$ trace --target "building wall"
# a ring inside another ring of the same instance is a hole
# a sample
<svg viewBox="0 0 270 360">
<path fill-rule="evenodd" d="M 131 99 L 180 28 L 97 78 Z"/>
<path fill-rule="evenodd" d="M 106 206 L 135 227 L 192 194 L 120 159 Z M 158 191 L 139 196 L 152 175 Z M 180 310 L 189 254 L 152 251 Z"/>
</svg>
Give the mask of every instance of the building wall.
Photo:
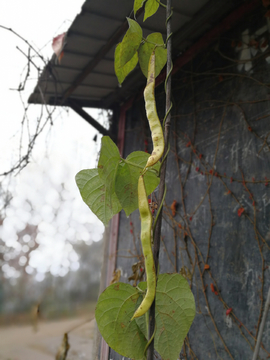
<svg viewBox="0 0 270 360">
<path fill-rule="evenodd" d="M 168 157 L 167 176 L 167 192 L 163 215 L 160 257 L 160 273 L 180 272 L 188 278 L 196 301 L 196 315 L 181 354 L 180 359 L 251 359 L 264 303 L 270 284 L 270 190 L 270 129 L 269 92 L 270 74 L 267 18 L 260 11 L 249 18 L 178 72 L 173 76 L 173 104 L 170 145 L 171 149 Z M 117 267 L 122 270 L 121 281 L 128 282 L 128 277 L 132 275 L 132 264 L 141 260 L 139 211 L 135 211 L 128 219 L 121 211 L 117 257 Z M 151 140 L 142 99 L 137 101 L 127 115 L 125 146 L 125 156 L 136 150 L 151 150 Z M 261 349 L 260 356 L 265 359 L 270 353 L 270 313 L 262 341 L 266 350 Z M 164 116 L 165 97 L 163 87 L 159 85 L 156 94 L 160 119 Z M 172 216 L 171 205 L 175 199 L 177 203 L 177 216 Z M 109 359 L 124 360 L 111 349 Z M 231 315 L 226 315 L 227 308 L 232 308 Z M 203 270 L 206 263 L 210 266 L 209 270 Z"/>
</svg>

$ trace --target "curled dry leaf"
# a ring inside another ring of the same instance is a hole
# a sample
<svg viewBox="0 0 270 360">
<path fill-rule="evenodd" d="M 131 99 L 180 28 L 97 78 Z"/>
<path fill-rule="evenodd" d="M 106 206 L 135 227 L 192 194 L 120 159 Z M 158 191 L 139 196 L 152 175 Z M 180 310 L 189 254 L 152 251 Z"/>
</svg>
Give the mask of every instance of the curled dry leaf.
<svg viewBox="0 0 270 360">
<path fill-rule="evenodd" d="M 245 211 L 243 207 L 240 207 L 237 212 L 238 216 L 240 217 L 244 211 Z"/>
<path fill-rule="evenodd" d="M 138 262 L 133 264 L 132 266 L 132 270 L 133 274 L 128 278 L 128 281 L 132 281 L 133 279 L 133 287 L 135 287 L 137 286 L 137 282 L 141 282 L 143 279 L 144 274 L 145 272 L 144 265 L 144 261 L 140 261 Z"/>
<path fill-rule="evenodd" d="M 70 347 L 70 345 L 68 341 L 68 335 L 66 332 L 63 337 L 62 343 L 61 344 L 56 355 L 55 360 L 66 360 L 67 354 Z"/>
<path fill-rule="evenodd" d="M 231 313 L 232 309 L 233 308 L 230 308 L 226 310 L 226 316 L 227 316 Z"/>
<path fill-rule="evenodd" d="M 121 271 L 122 270 L 119 269 L 115 270 L 111 281 L 110 284 L 112 284 L 118 282 L 119 282 L 121 275 Z"/>
<path fill-rule="evenodd" d="M 59 35 L 54 38 L 53 39 L 52 46 L 53 50 L 56 55 L 57 58 L 59 62 L 59 64 L 61 60 L 64 54 L 64 53 L 63 49 L 66 43 L 66 34 L 65 32 Z"/>
<path fill-rule="evenodd" d="M 192 274 L 189 269 L 185 266 L 181 268 L 179 272 L 185 279 L 192 281 Z"/>
<path fill-rule="evenodd" d="M 171 205 L 172 216 L 174 217 L 176 214 L 176 210 L 177 202 L 175 199 Z"/>
</svg>

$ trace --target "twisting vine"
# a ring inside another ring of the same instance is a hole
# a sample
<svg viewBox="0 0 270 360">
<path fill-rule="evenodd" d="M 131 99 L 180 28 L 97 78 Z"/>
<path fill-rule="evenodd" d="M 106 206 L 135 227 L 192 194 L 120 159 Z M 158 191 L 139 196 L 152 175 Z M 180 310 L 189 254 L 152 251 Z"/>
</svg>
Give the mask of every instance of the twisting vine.
<svg viewBox="0 0 270 360">
<path fill-rule="evenodd" d="M 116 46 L 115 55 L 115 71 L 120 85 L 139 62 L 142 71 L 147 78 L 147 83 L 144 93 L 146 113 L 150 128 L 153 145 L 153 150 L 150 155 L 139 151 L 130 154 L 126 159 L 121 158 L 118 149 L 108 136 L 103 137 L 98 169 L 83 170 L 76 175 L 76 181 L 83 199 L 93 211 L 106 225 L 112 216 L 117 213 L 123 208 L 127 216 L 138 207 L 141 221 L 141 241 L 147 282 L 140 282 L 136 288 L 120 282 L 116 282 L 109 286 L 100 296 L 96 310 L 96 318 L 100 332 L 109 345 L 120 354 L 137 360 L 154 359 L 154 348 L 164 359 L 173 360 L 179 355 L 183 342 L 195 315 L 194 299 L 186 279 L 178 274 L 159 274 L 158 258 L 160 245 L 162 211 L 165 194 L 166 159 L 169 152 L 169 140 L 172 103 L 171 102 L 171 79 L 172 67 L 171 52 L 172 48 L 171 37 L 171 19 L 172 15 L 171 0 L 167 0 L 166 11 L 167 40 L 165 44 L 160 33 L 150 34 L 147 38 L 143 37 L 142 29 L 136 21 L 128 18 L 129 28 L 122 41 Z M 157 114 L 155 96 L 155 79 L 163 68 L 167 61 L 167 75 L 165 83 L 166 95 L 166 114 L 163 122 L 164 136 L 161 123 Z M 159 207 L 154 222 L 150 210 L 147 196 L 159 185 Z M 155 0 L 146 0 L 145 5 L 144 21 L 156 12 L 161 4 Z M 175 301 L 164 311 L 162 304 L 168 296 Z M 141 8 L 142 4 L 141 0 L 134 0 L 134 15 Z M 177 314 L 177 321 L 172 322 L 171 311 Z M 135 273 L 139 269 L 136 265 L 132 279 L 138 277 Z M 154 250 L 152 254 L 152 233 L 154 238 Z M 159 318 L 155 319 L 155 312 L 161 313 Z M 174 336 L 167 335 L 174 331 Z M 174 293 L 169 295 L 172 288 Z M 159 162 L 163 155 L 163 161 Z M 183 332 L 183 323 L 185 328 Z"/>
<path fill-rule="evenodd" d="M 169 148 L 170 126 L 172 105 L 171 100 L 171 75 L 173 66 L 172 65 L 172 42 L 171 19 L 172 17 L 171 0 L 167 0 L 166 13 L 166 27 L 167 37 L 166 41 L 167 53 L 167 74 L 165 82 L 166 104 L 166 113 L 163 121 L 163 125 L 165 146 L 164 151 L 166 155 Z M 165 188 L 166 166 L 167 156 L 163 159 L 162 166 L 160 172 L 160 183 L 158 195 L 158 202 L 160 205 L 155 226 L 154 241 L 154 247 L 153 249 L 155 266 L 157 272 L 158 266 L 159 255 L 160 249 L 161 229 L 162 221 L 162 213 L 163 203 L 165 196 Z M 150 309 L 149 319 L 150 318 L 149 334 L 148 336 L 150 339 L 155 330 L 155 300 Z M 154 357 L 154 343 L 149 345 L 148 351 L 147 360 L 152 360 Z"/>
<path fill-rule="evenodd" d="M 163 226 L 164 232 L 161 237 L 160 264 L 161 271 L 180 272 L 189 282 L 196 299 L 197 315 L 192 328 L 185 340 L 180 359 L 198 359 L 210 355 L 220 359 L 238 359 L 240 355 L 251 358 L 259 333 L 269 281 L 269 227 L 267 221 L 269 217 L 269 188 L 270 184 L 269 165 L 269 100 L 268 95 L 269 83 L 268 78 L 269 66 L 264 59 L 270 54 L 268 49 L 262 57 L 256 57 L 256 64 L 251 75 L 231 67 L 229 58 L 233 58 L 240 41 L 236 38 L 243 28 L 237 30 L 218 42 L 229 54 L 225 60 L 216 50 L 216 46 L 194 60 L 179 72 L 173 83 L 174 105 L 172 119 L 175 126 L 172 132 L 171 148 L 168 157 L 170 169 L 169 184 L 166 199 L 163 203 Z M 266 330 L 260 348 L 260 358 L 270 357 L 269 335 Z M 134 121 L 137 112 L 138 102 L 129 116 L 127 133 L 131 127 L 136 135 Z M 268 34 L 261 34 L 256 42 L 269 45 Z M 128 269 L 128 264 L 120 259 L 123 253 L 118 252 L 118 266 Z M 165 93 L 159 87 L 157 105 Z M 153 193 L 151 203 L 160 203 Z M 121 236 L 119 247 L 122 250 L 124 240 Z M 203 333 L 204 344 L 199 343 Z M 164 111 L 160 105 L 158 111 Z M 252 48 L 253 43 L 247 45 Z"/>
</svg>

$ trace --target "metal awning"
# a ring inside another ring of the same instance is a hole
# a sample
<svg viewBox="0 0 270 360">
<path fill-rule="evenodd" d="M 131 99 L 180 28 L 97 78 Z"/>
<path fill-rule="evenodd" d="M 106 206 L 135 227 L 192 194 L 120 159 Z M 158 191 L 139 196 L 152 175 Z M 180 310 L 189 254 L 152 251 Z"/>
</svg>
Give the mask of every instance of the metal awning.
<svg viewBox="0 0 270 360">
<path fill-rule="evenodd" d="M 81 13 L 74 20 L 67 33 L 64 55 L 59 65 L 56 60 L 55 54 L 43 70 L 36 87 L 28 99 L 29 103 L 40 104 L 45 103 L 51 105 L 104 108 L 109 109 L 135 95 L 145 85 L 145 79 L 138 66 L 125 80 L 120 88 L 114 70 L 114 52 L 116 44 L 121 41 L 128 27 L 126 17 L 132 17 L 133 0 L 86 0 L 82 7 Z M 228 13 L 246 1 L 240 0 L 173 0 L 173 9 L 172 25 L 173 33 L 173 58 L 177 57 L 182 54 L 201 36 L 215 25 Z M 144 38 L 153 32 L 161 32 L 165 36 L 165 11 L 161 6 L 157 13 L 152 17 L 143 22 L 143 13 L 136 18 L 143 29 Z"/>
</svg>

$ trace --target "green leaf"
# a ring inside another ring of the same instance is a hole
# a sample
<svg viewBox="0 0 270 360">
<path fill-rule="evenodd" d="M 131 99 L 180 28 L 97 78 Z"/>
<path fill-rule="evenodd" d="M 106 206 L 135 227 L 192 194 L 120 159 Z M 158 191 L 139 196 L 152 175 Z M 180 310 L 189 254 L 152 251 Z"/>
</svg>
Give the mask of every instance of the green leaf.
<svg viewBox="0 0 270 360">
<path fill-rule="evenodd" d="M 135 0 L 134 3 L 134 14 L 135 16 L 137 12 L 143 5 L 143 3 L 147 0 Z"/>
<path fill-rule="evenodd" d="M 179 274 L 161 274 L 158 278 L 156 297 L 156 324 L 157 328 L 155 336 L 155 341 L 154 346 L 163 359 L 173 360 L 178 358 L 185 338 L 193 321 L 195 314 L 195 303 L 193 295 L 190 289 L 189 284 L 186 279 Z"/>
<path fill-rule="evenodd" d="M 110 347 L 122 355 L 137 360 L 143 359 L 143 353 L 146 342 L 146 326 L 145 315 L 129 322 L 143 298 L 142 294 L 135 288 L 128 284 L 117 283 L 109 286 L 101 295 L 98 301 L 96 309 L 96 320 L 101 334 Z M 195 301 L 187 280 L 179 274 L 160 274 L 158 280 L 156 294 L 156 307 L 155 311 L 156 327 L 154 346 L 163 359 L 170 360 L 178 359 L 185 338 L 193 321 L 195 314 Z M 146 282 L 141 282 L 138 287 L 144 291 L 146 287 Z"/>
<path fill-rule="evenodd" d="M 159 7 L 159 2 L 156 0 L 147 0 L 145 7 L 145 12 L 144 19 L 143 21 L 147 20 L 146 19 L 154 14 L 155 14 Z"/>
<path fill-rule="evenodd" d="M 123 84 L 122 83 L 126 77 L 136 66 L 138 62 L 138 53 L 136 52 L 135 54 L 124 66 L 120 67 L 120 55 L 121 51 L 122 43 L 119 43 L 116 48 L 115 53 L 115 59 L 114 63 L 116 76 L 117 76 L 119 84 Z"/>
<path fill-rule="evenodd" d="M 148 70 L 148 66 L 150 57 L 154 49 L 155 45 L 164 45 L 164 43 L 163 38 L 161 33 L 153 33 L 148 36 L 146 40 L 147 40 L 144 44 L 140 46 L 138 53 L 139 57 L 139 63 L 142 71 L 146 78 L 147 78 Z M 156 47 L 155 51 L 156 55 L 155 70 L 155 76 L 157 77 L 163 68 L 167 61 L 167 51 L 168 50 L 163 47 Z"/>
<path fill-rule="evenodd" d="M 90 169 L 88 170 L 82 170 L 77 174 L 75 179 L 83 200 L 89 207 L 92 211 L 104 224 L 106 226 L 110 219 L 121 210 L 121 206 L 119 202 L 115 193 L 108 195 L 108 189 L 104 182 L 100 177 L 97 169 Z"/>
<path fill-rule="evenodd" d="M 135 21 L 131 19 L 127 18 L 129 24 L 129 28 L 124 37 L 121 43 L 119 54 L 119 67 L 122 67 L 133 58 L 139 47 L 142 40 L 142 30 L 139 24 Z"/>
<path fill-rule="evenodd" d="M 109 192 L 114 193 L 114 187 L 115 177 L 120 160 L 121 160 L 120 155 L 118 148 L 109 136 L 103 136 L 101 142 L 101 147 L 100 156 L 98 164 L 98 170 L 100 178 L 104 181 Z"/>
<path fill-rule="evenodd" d="M 99 297 L 95 313 L 96 320 L 100 331 L 104 339 L 110 347 L 123 356 L 138 360 L 144 359 L 144 349 L 147 343 L 145 336 L 143 334 L 137 325 L 136 321 L 130 321 L 136 309 L 136 305 L 139 295 L 137 289 L 128 284 L 120 283 L 116 283 L 109 286 Z"/>
<path fill-rule="evenodd" d="M 126 214 L 128 216 L 135 210 L 138 208 L 138 180 L 145 165 L 150 155 L 141 151 L 137 151 L 132 153 L 128 156 L 126 160 L 131 163 L 123 163 L 118 167 L 116 175 L 115 184 L 115 191 L 120 203 Z M 145 184 L 147 195 L 151 194 L 155 189 L 158 185 L 160 180 L 156 175 L 157 174 L 150 171 L 147 171 L 144 177 Z M 160 166 L 159 162 L 152 167 L 152 168 L 159 171 Z M 137 167 L 130 164 L 132 163 L 142 167 L 142 168 Z"/>
</svg>

